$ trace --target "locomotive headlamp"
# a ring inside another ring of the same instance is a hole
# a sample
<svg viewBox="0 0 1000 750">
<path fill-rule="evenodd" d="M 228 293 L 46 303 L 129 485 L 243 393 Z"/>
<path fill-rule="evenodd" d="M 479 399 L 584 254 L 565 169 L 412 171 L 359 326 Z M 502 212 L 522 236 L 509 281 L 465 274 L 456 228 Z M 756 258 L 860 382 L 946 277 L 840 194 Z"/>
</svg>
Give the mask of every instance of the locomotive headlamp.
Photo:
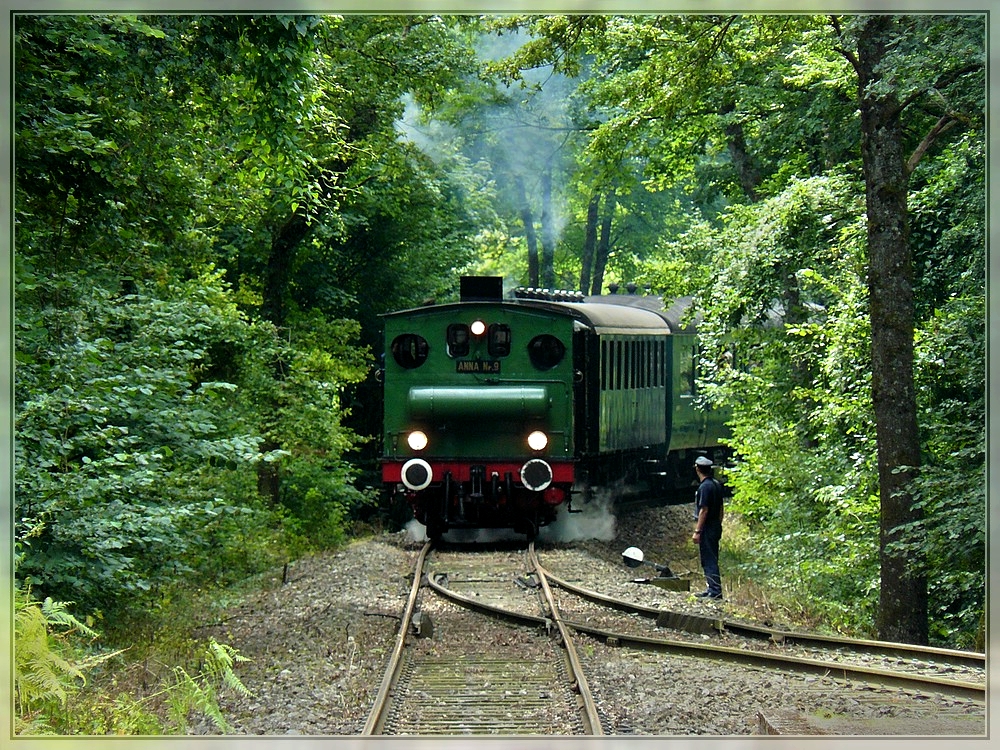
<svg viewBox="0 0 1000 750">
<path fill-rule="evenodd" d="M 471 333 L 476 336 L 480 336 L 484 334 L 486 330 L 486 324 L 481 320 L 476 320 L 471 324 L 470 329 Z"/>
<path fill-rule="evenodd" d="M 530 448 L 535 451 L 541 451 L 548 445 L 548 437 L 543 431 L 535 431 L 528 435 L 527 441 Z"/>
<path fill-rule="evenodd" d="M 412 450 L 417 451 L 423 450 L 428 445 L 428 438 L 424 432 L 417 430 L 407 434 L 407 443 Z"/>
</svg>

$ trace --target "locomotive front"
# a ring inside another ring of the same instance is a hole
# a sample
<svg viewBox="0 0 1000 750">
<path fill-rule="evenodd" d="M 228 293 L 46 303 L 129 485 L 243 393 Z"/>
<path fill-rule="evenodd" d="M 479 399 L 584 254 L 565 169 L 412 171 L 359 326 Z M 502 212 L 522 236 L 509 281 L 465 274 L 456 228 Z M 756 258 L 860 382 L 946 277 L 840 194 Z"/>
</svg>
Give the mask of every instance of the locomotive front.
<svg viewBox="0 0 1000 750">
<path fill-rule="evenodd" d="M 392 313 L 385 316 L 385 399 L 383 481 L 389 492 L 403 495 L 431 539 L 452 528 L 509 528 L 533 537 L 538 528 L 554 520 L 557 507 L 567 500 L 574 481 L 572 318 L 557 312 L 532 309 L 511 301 L 477 299 Z"/>
</svg>

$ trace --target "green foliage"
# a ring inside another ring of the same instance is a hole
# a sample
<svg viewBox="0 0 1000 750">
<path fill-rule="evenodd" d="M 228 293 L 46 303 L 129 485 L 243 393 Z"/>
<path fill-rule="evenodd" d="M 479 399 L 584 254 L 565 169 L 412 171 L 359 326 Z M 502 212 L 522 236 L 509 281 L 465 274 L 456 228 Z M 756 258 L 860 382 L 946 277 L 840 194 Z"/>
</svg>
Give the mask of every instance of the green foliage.
<svg viewBox="0 0 1000 750">
<path fill-rule="evenodd" d="M 164 689 L 168 710 L 168 720 L 174 733 L 187 734 L 190 713 L 196 712 L 206 716 L 224 733 L 232 731 L 218 707 L 218 689 L 225 687 L 244 695 L 252 695 L 232 669 L 237 662 L 245 662 L 249 660 L 234 649 L 211 638 L 203 654 L 203 671 L 193 677 L 181 666 L 174 667 L 174 683 Z"/>
<path fill-rule="evenodd" d="M 389 235 L 355 241 L 353 227 L 386 227 L 379 215 L 394 214 L 392 257 L 405 257 L 399 238 L 418 208 L 426 213 L 424 249 L 453 233 L 445 249 L 453 253 L 465 229 L 451 217 L 466 202 L 458 192 L 443 197 L 441 172 L 413 170 L 413 151 L 395 147 L 399 159 L 380 159 L 396 146 L 393 123 L 408 87 L 425 93 L 452 80 L 451 26 L 414 18 L 270 16 L 26 16 L 17 18 L 17 172 L 15 476 L 19 575 L 40 591 L 119 615 L 140 613 L 170 599 L 169 589 L 185 580 L 238 576 L 284 560 L 292 545 L 336 543 L 354 513 L 369 502 L 345 457 L 363 442 L 345 425 L 351 386 L 366 375 L 368 354 L 355 346 L 359 331 L 336 284 L 344 267 L 373 268 L 380 279 L 395 278 L 364 253 Z M 316 233 L 305 232 L 282 288 L 273 272 L 273 245 L 284 226 L 298 217 Z M 289 309 L 282 331 L 256 317 L 277 299 Z M 278 495 L 260 495 L 263 466 L 285 481 Z M 376 85 L 387 70 L 394 75 L 392 87 Z M 340 201 L 354 200 L 348 222 Z M 428 266 L 441 276 L 440 257 Z M 391 304 L 390 286 L 379 302 Z"/>
<path fill-rule="evenodd" d="M 267 445 L 281 446 L 265 459 L 260 471 L 280 479 L 278 494 L 272 498 L 281 504 L 285 530 L 317 547 L 334 546 L 343 539 L 346 520 L 361 508 L 374 502 L 374 494 L 356 488 L 357 469 L 343 458 L 362 445 L 364 440 L 342 422 L 351 412 L 343 403 L 349 386 L 363 378 L 369 366 L 369 353 L 352 345 L 358 332 L 358 324 L 347 320 L 327 321 L 316 312 L 297 316 L 287 339 L 270 338 L 248 352 L 248 375 L 243 385 Z"/>
<path fill-rule="evenodd" d="M 916 544 L 926 551 L 934 638 L 947 643 L 973 648 L 985 601 L 986 513 L 985 305 L 982 297 L 956 297 L 937 310 L 917 340 L 917 382 L 923 440 L 923 464 L 914 485 L 914 505 L 923 513 L 924 520 L 907 528 L 900 546 L 904 552 Z"/>
<path fill-rule="evenodd" d="M 19 318 L 16 429 L 17 542 L 23 557 L 18 575 L 42 591 L 71 593 L 81 605 L 104 609 L 147 606 L 183 576 L 231 576 L 277 562 L 268 547 L 283 514 L 288 519 L 285 532 L 306 529 L 311 544 L 333 543 L 341 537 L 345 519 L 367 500 L 352 484 L 354 472 L 343 459 L 360 439 L 341 424 L 343 388 L 365 374 L 367 354 L 351 347 L 357 324 L 303 318 L 300 336 L 282 340 L 268 324 L 250 324 L 237 309 L 216 271 L 187 282 L 120 296 L 92 286 L 68 315 L 56 308 L 27 309 Z M 281 497 L 285 512 L 266 508 L 256 497 L 257 472 L 263 464 L 288 476 Z M 25 300 L 46 284 L 26 273 Z"/>
<path fill-rule="evenodd" d="M 715 243 L 719 271 L 704 305 L 706 339 L 703 355 L 706 397 L 732 407 L 733 446 L 740 460 L 730 475 L 735 492 L 731 507 L 747 521 L 756 554 L 746 562 L 744 572 L 750 579 L 814 597 L 828 624 L 838 629 L 865 631 L 878 600 L 878 502 L 874 484 L 876 455 L 869 391 L 870 368 L 864 355 L 868 345 L 867 296 L 862 262 L 863 244 L 856 187 L 850 180 L 834 175 L 790 182 L 781 194 L 755 205 L 732 209 Z"/>
<path fill-rule="evenodd" d="M 102 693 L 95 694 L 91 691 L 87 695 L 76 698 L 68 709 L 60 718 L 58 735 L 92 735 L 115 736 L 160 735 L 173 733 L 163 719 L 143 701 L 124 693 L 113 695 Z"/>
<path fill-rule="evenodd" d="M 596 194 L 615 207 L 606 278 L 699 297 L 705 319 L 704 398 L 730 406 L 740 464 L 733 479 L 759 555 L 752 572 L 822 596 L 837 626 L 863 625 L 875 598 L 877 509 L 856 101 L 856 77 L 842 51 L 856 29 L 853 17 L 723 15 L 474 17 L 331 15 L 21 16 L 15 18 L 15 534 L 19 576 L 41 594 L 130 619 L 169 603 L 178 586 L 252 573 L 306 547 L 337 542 L 373 499 L 359 478 L 377 448 L 378 414 L 364 380 L 378 351 L 380 312 L 454 294 L 458 272 L 483 267 L 514 277 L 526 274 L 519 177 L 539 219 L 538 175 L 543 168 L 554 176 L 553 202 L 545 207 L 563 229 L 553 268 L 561 285 L 576 285 L 588 207 Z M 982 19 L 975 16 L 911 16 L 888 57 L 901 98 L 913 97 L 906 146 L 913 151 L 936 121 L 949 123 L 911 175 L 910 230 L 916 264 L 917 370 L 925 460 L 914 494 L 926 518 L 904 542 L 928 548 L 936 638 L 966 641 L 984 601 L 982 520 L 985 228 Z M 184 671 L 174 719 L 160 720 L 128 695 L 105 699 L 93 727 L 128 732 L 181 724 L 182 705 L 210 704 L 211 694 L 191 689 Z"/>
<path fill-rule="evenodd" d="M 99 635 L 69 612 L 65 603 L 34 600 L 28 590 L 18 585 L 15 589 L 14 634 L 15 719 L 14 732 L 19 735 L 55 734 L 68 735 L 138 735 L 187 734 L 192 714 L 205 715 L 223 733 L 231 730 L 218 705 L 219 691 L 230 690 L 245 695 L 251 694 L 234 671 L 235 665 L 249 660 L 232 647 L 210 638 L 200 654 L 200 671 L 193 675 L 182 666 L 175 667 L 159 688 L 140 700 L 123 693 L 116 696 L 87 685 L 87 675 L 123 652 L 91 653 L 92 647 L 80 639 L 96 640 Z"/>
<path fill-rule="evenodd" d="M 984 141 L 978 133 L 968 133 L 945 148 L 941 158 L 922 163 L 913 177 L 914 189 L 909 199 L 910 221 L 910 238 L 914 256 L 918 321 L 926 320 L 938 306 L 945 305 L 954 295 L 965 296 L 981 295 L 985 287 L 986 251 L 983 213 L 972 209 L 985 204 L 985 164 Z"/>
<path fill-rule="evenodd" d="M 737 493 L 732 506 L 749 522 L 757 558 L 746 561 L 745 573 L 758 583 L 768 579 L 777 587 L 798 586 L 837 627 L 865 631 L 878 598 L 879 511 L 874 420 L 871 411 L 868 316 L 859 214 L 849 181 L 818 179 L 792 182 L 781 195 L 752 207 L 733 208 L 716 240 L 709 232 L 702 241 L 715 245 L 721 268 L 705 306 L 704 392 L 711 400 L 730 405 L 738 468 L 730 474 Z M 985 341 L 981 215 L 971 208 L 957 211 L 952 201 L 957 173 L 973 183 L 974 148 L 963 142 L 936 165 L 925 188 L 917 193 L 918 254 L 948 261 L 945 269 L 932 262 L 919 268 L 920 305 L 935 310 L 917 331 L 916 370 L 924 463 L 911 491 L 924 520 L 908 528 L 900 549 L 922 551 L 930 584 L 932 639 L 943 644 L 973 646 L 983 611 L 985 546 Z M 958 255 L 954 244 L 960 236 L 973 251 Z"/>
<path fill-rule="evenodd" d="M 32 308 L 28 297 L 18 321 L 15 486 L 18 500 L 15 533 L 23 557 L 18 574 L 41 591 L 71 593 L 82 606 L 106 608 L 125 594 L 147 591 L 189 570 L 192 551 L 209 544 L 212 533 L 234 513 L 250 512 L 237 493 L 245 488 L 240 477 L 260 459 L 259 439 L 250 432 L 234 399 L 234 384 L 205 377 L 222 364 L 208 354 L 246 332 L 235 306 L 222 304 L 223 294 L 216 275 L 161 289 L 117 296 L 97 285 L 85 289 L 72 309 Z"/>
</svg>

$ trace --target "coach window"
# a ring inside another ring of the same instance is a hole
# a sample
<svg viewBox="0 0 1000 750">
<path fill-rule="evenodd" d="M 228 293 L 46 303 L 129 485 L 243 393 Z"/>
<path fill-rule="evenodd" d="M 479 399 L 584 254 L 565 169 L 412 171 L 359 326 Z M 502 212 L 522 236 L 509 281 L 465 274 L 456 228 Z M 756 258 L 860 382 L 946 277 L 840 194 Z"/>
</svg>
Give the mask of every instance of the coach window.
<svg viewBox="0 0 1000 750">
<path fill-rule="evenodd" d="M 644 388 L 648 387 L 649 362 L 649 352 L 646 340 L 641 340 L 639 345 L 640 347 L 640 356 L 639 387 Z"/>
<path fill-rule="evenodd" d="M 645 368 L 644 355 L 644 341 L 641 339 L 635 342 L 635 347 L 634 366 L 635 376 L 634 387 L 639 388 L 644 388 L 643 376 Z"/>
<path fill-rule="evenodd" d="M 488 330 L 488 350 L 490 355 L 494 357 L 505 357 L 510 354 L 511 346 L 511 332 L 509 326 L 505 324 L 491 324 Z"/>
<path fill-rule="evenodd" d="M 397 336 L 391 344 L 391 351 L 394 359 L 399 366 L 408 369 L 413 369 L 418 367 L 426 361 L 429 351 L 428 342 L 421 335 L 408 333 Z"/>
<path fill-rule="evenodd" d="M 657 379 L 657 349 L 660 341 L 652 338 L 648 343 L 648 349 L 647 353 L 649 365 L 648 368 L 647 387 L 654 388 L 658 386 Z"/>
<path fill-rule="evenodd" d="M 657 363 L 657 349 L 659 344 L 658 340 L 653 339 L 649 341 L 648 347 L 649 367 L 648 386 L 654 388 L 658 386 Z"/>
<path fill-rule="evenodd" d="M 463 357 L 468 355 L 470 350 L 470 331 L 468 326 L 464 324 L 450 324 L 447 329 L 447 350 L 450 357 Z"/>
<path fill-rule="evenodd" d="M 624 367 L 625 389 L 633 389 L 635 385 L 635 340 L 630 340 L 625 343 L 625 363 Z"/>
<path fill-rule="evenodd" d="M 698 351 L 696 346 L 692 346 L 686 350 L 686 355 L 682 357 L 680 377 L 680 383 L 681 395 L 693 396 L 695 392 L 696 362 L 697 364 Z"/>
<path fill-rule="evenodd" d="M 634 340 L 632 348 L 632 388 L 641 388 L 642 353 L 642 344 L 641 340 Z"/>
<path fill-rule="evenodd" d="M 625 390 L 632 388 L 632 358 L 633 342 L 629 340 L 623 341 L 623 381 L 622 386 Z"/>
<path fill-rule="evenodd" d="M 608 383 L 607 379 L 608 375 L 608 368 L 607 364 L 608 360 L 608 340 L 602 338 L 600 342 L 600 376 L 601 390 L 608 390 Z"/>
<path fill-rule="evenodd" d="M 616 388 L 622 390 L 627 388 L 627 341 L 618 341 L 616 346 L 617 350 L 616 355 Z"/>
<path fill-rule="evenodd" d="M 648 364 L 647 371 L 647 387 L 654 388 L 657 386 L 657 364 L 656 351 L 658 344 L 658 340 L 652 339 L 647 342 L 647 360 Z"/>
<path fill-rule="evenodd" d="M 657 362 L 656 366 L 657 378 L 656 387 L 664 387 L 666 384 L 666 358 L 665 354 L 666 346 L 666 341 L 662 339 L 657 342 L 656 351 Z"/>
<path fill-rule="evenodd" d="M 628 366 L 627 375 L 629 388 L 635 388 L 637 384 L 636 382 L 637 370 L 637 341 L 634 340 L 629 342 L 628 349 Z"/>
<path fill-rule="evenodd" d="M 613 342 L 614 354 L 614 389 L 621 389 L 623 386 L 622 374 L 623 368 L 623 361 L 624 351 L 623 353 L 624 342 L 620 341 Z"/>
</svg>

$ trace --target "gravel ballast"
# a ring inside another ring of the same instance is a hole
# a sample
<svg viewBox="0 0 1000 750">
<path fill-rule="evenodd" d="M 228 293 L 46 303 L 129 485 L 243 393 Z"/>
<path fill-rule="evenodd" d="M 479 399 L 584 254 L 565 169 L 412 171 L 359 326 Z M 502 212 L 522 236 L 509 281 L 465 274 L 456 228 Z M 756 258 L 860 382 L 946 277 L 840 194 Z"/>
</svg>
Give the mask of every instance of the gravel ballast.
<svg viewBox="0 0 1000 750">
<path fill-rule="evenodd" d="M 253 661 L 240 664 L 236 671 L 253 696 L 224 693 L 219 702 L 236 735 L 314 735 L 357 736 L 364 727 L 396 637 L 410 581 L 408 575 L 421 545 L 407 530 L 352 543 L 342 550 L 297 561 L 266 587 L 251 594 L 202 632 L 234 647 Z M 582 637 L 580 651 L 609 734 L 640 736 L 750 735 L 761 731 L 761 715 L 788 724 L 797 716 L 815 733 L 849 734 L 982 735 L 985 731 L 984 710 L 942 697 L 919 702 L 902 693 L 889 697 L 826 677 L 798 675 L 683 656 L 642 653 Z M 729 601 L 705 603 L 690 596 L 703 587 L 694 546 L 690 543 L 691 505 L 636 509 L 617 520 L 598 508 L 567 518 L 542 532 L 538 546 L 540 561 L 554 573 L 592 589 L 655 606 L 734 619 Z M 691 580 L 690 593 L 634 583 L 636 576 L 656 576 L 654 568 L 629 569 L 621 563 L 621 553 L 627 546 L 640 546 L 648 559 L 670 565 L 674 572 Z M 194 730 L 208 735 L 218 730 L 203 721 Z M 650 636 L 667 635 L 650 624 Z M 696 636 L 709 645 L 717 635 Z M 492 634 L 477 632 L 475 639 L 490 639 Z M 422 597 L 435 595 L 425 588 Z"/>
</svg>

